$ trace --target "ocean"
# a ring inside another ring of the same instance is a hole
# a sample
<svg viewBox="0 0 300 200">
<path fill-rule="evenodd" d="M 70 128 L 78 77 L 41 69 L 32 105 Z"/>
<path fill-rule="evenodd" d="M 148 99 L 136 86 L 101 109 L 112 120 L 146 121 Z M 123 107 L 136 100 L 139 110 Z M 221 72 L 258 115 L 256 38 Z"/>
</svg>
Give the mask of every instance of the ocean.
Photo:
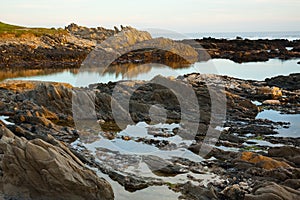
<svg viewBox="0 0 300 200">
<path fill-rule="evenodd" d="M 300 40 L 300 31 L 275 32 L 214 32 L 209 32 L 187 33 L 179 33 L 171 31 L 165 30 L 151 29 L 146 30 L 149 31 L 153 37 L 165 37 L 177 40 L 188 39 L 200 39 L 204 37 L 209 37 L 221 39 L 221 38 L 228 39 L 235 39 L 236 37 L 240 37 L 244 39 L 256 40 L 257 39 L 286 39 L 291 41 L 296 40 Z"/>
</svg>

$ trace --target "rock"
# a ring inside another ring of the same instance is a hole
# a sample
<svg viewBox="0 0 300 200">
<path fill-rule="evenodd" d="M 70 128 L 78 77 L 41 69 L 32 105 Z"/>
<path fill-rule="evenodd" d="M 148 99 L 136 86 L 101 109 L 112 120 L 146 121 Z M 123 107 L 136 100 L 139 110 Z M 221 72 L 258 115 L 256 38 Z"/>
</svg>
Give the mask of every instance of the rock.
<svg viewBox="0 0 300 200">
<path fill-rule="evenodd" d="M 285 186 L 292 188 L 296 190 L 299 190 L 300 186 L 300 179 L 287 179 L 289 180 L 285 180 L 282 184 Z"/>
<path fill-rule="evenodd" d="M 108 38 L 104 41 L 100 43 L 96 46 L 95 50 L 90 53 L 87 57 L 83 64 L 86 69 L 93 68 L 98 68 L 100 71 L 105 69 L 112 64 L 133 62 L 133 63 L 137 60 L 139 60 L 146 63 L 151 62 L 155 62 L 167 64 L 171 61 L 174 62 L 187 63 L 191 64 L 197 61 L 198 57 L 198 53 L 190 46 L 186 44 L 179 43 L 169 39 L 163 38 L 152 38 L 148 32 L 144 31 L 140 31 L 131 27 L 127 27 L 113 37 Z"/>
<path fill-rule="evenodd" d="M 199 186 L 195 186 L 189 182 L 186 183 L 178 186 L 176 186 L 183 194 L 183 199 L 196 200 L 217 200 L 218 198 L 216 192 L 213 187 L 207 188 Z"/>
<path fill-rule="evenodd" d="M 296 74 L 291 74 L 288 76 L 278 76 L 273 78 L 269 78 L 264 81 L 266 81 L 268 85 L 273 86 L 279 87 L 288 90 L 299 90 L 300 88 L 300 73 L 294 73 Z"/>
<path fill-rule="evenodd" d="M 248 162 L 254 164 L 257 166 L 267 170 L 270 170 L 278 168 L 291 168 L 291 166 L 284 162 L 278 161 L 274 159 L 264 156 L 260 155 L 250 152 L 243 152 L 240 158 L 243 161 Z"/>
<path fill-rule="evenodd" d="M 175 176 L 179 174 L 187 173 L 187 170 L 183 168 L 178 165 L 176 165 L 171 162 L 165 160 L 161 158 L 156 156 L 152 156 L 148 155 L 149 156 L 143 156 L 143 160 L 148 166 L 154 174 L 157 174 L 161 176 Z"/>
<path fill-rule="evenodd" d="M 279 105 L 282 103 L 278 100 L 265 100 L 265 102 L 264 100 L 262 104 L 267 105 Z"/>
<path fill-rule="evenodd" d="M 300 65 L 300 61 L 298 62 L 296 63 Z"/>
<path fill-rule="evenodd" d="M 238 37 L 234 40 L 219 39 L 211 38 L 207 38 L 192 40 L 184 40 L 183 42 L 192 46 L 199 52 L 204 51 L 210 55 L 200 58 L 201 62 L 202 61 L 212 58 L 216 58 L 229 59 L 233 61 L 238 63 L 247 62 L 267 61 L 272 58 L 279 58 L 284 60 L 292 58 L 299 58 L 300 54 L 299 47 L 299 41 L 292 41 L 277 39 L 273 40 L 263 39 L 254 40 L 244 39 Z M 287 51 L 285 47 L 290 47 L 290 45 L 294 47 L 292 51 Z"/>
<path fill-rule="evenodd" d="M 271 200 L 269 199 L 276 200 L 293 200 L 300 199 L 300 191 L 298 191 L 288 187 L 279 185 L 275 183 L 265 183 L 253 191 L 253 194 L 246 194 L 245 196 L 245 200 Z"/>
<path fill-rule="evenodd" d="M 258 88 L 257 93 L 258 95 L 262 95 L 266 97 L 266 98 L 271 97 L 271 98 L 276 100 L 277 99 L 282 97 L 282 91 L 277 87 L 260 87 L 262 88 Z"/>
<path fill-rule="evenodd" d="M 102 27 L 93 28 L 89 28 L 77 25 L 77 24 L 72 23 L 64 28 L 70 33 L 78 38 L 80 38 L 90 40 L 95 40 L 99 43 L 103 41 L 107 38 L 113 36 L 114 34 L 120 32 L 118 31 L 113 30 L 109 29 L 106 29 Z M 116 27 L 115 28 L 116 30 Z"/>
<path fill-rule="evenodd" d="M 235 200 L 244 199 L 245 195 L 245 192 L 241 189 L 239 185 L 235 184 L 236 185 L 226 187 L 221 193 L 228 199 L 231 200 Z"/>
<path fill-rule="evenodd" d="M 95 173 L 85 167 L 83 163 L 79 160 L 62 144 L 58 142 L 59 146 L 55 146 L 40 139 L 36 139 L 29 141 L 24 138 L 19 138 L 9 131 L 4 127 L 0 127 L 0 133 L 2 137 L 0 141 L 2 176 L 0 180 L 2 187 L 3 193 L 7 196 L 18 199 L 79 199 L 114 199 L 114 195 L 110 184 L 103 179 L 99 178 Z"/>
<path fill-rule="evenodd" d="M 274 147 L 269 149 L 268 151 L 268 155 L 272 157 L 275 157 L 284 158 L 289 161 L 293 163 L 297 166 L 300 167 L 300 149 L 295 147 L 287 146 L 283 146 L 285 147 Z"/>
</svg>

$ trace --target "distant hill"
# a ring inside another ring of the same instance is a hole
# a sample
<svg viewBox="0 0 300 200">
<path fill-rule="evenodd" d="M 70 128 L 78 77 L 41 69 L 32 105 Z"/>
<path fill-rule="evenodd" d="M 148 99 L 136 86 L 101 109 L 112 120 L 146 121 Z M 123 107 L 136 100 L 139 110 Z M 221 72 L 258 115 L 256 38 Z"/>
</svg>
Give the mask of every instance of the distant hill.
<svg viewBox="0 0 300 200">
<path fill-rule="evenodd" d="M 47 28 L 30 28 L 19 26 L 8 24 L 1 22 L 0 23 L 0 36 L 4 35 L 9 34 L 15 35 L 15 37 L 19 37 L 23 35 L 24 34 L 32 34 L 36 36 L 40 36 L 48 34 L 52 35 L 55 34 L 66 34 L 67 32 L 67 31 L 63 29 Z"/>
</svg>

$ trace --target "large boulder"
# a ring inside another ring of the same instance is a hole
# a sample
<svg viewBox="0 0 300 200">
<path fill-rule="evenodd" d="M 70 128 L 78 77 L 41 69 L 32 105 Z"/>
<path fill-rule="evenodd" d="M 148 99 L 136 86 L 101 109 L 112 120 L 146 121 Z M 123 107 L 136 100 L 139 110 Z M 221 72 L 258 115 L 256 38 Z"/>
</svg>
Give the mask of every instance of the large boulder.
<svg viewBox="0 0 300 200">
<path fill-rule="evenodd" d="M 108 38 L 102 42 L 98 44 L 94 50 L 89 54 L 83 63 L 81 70 L 84 70 L 92 68 L 98 68 L 99 72 L 102 72 L 110 65 L 115 63 L 115 61 L 122 62 L 134 62 L 137 60 L 141 60 L 145 62 L 152 62 L 156 61 L 161 60 L 165 62 L 170 61 L 175 61 L 182 60 L 188 63 L 195 63 L 198 59 L 198 53 L 189 45 L 173 41 L 174 40 L 163 38 L 152 38 L 149 32 L 144 31 L 140 31 L 131 27 L 126 27 L 120 32 Z M 135 52 L 132 54 L 130 53 Z"/>
<path fill-rule="evenodd" d="M 64 200 L 71 199 L 97 199 L 110 200 L 115 198 L 110 184 L 103 179 L 98 177 L 94 172 L 86 168 L 84 164 L 75 156 L 70 151 L 65 145 L 57 141 L 49 136 L 53 144 L 51 144 L 40 139 L 35 139 L 28 141 L 27 139 L 18 137 L 3 126 L 0 129 L 0 134 L 2 137 L 0 141 L 1 160 L 1 172 L 0 183 L 2 192 L 10 198 L 19 199 L 37 199 L 41 200 L 54 199 L 60 199 Z"/>
</svg>

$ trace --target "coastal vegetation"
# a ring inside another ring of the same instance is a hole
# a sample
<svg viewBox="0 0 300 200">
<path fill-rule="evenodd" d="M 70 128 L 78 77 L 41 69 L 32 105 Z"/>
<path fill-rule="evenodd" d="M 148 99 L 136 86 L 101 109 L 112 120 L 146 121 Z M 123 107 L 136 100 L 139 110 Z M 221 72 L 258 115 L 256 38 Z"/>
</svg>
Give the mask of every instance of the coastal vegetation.
<svg viewBox="0 0 300 200">
<path fill-rule="evenodd" d="M 65 34 L 67 33 L 67 31 L 61 28 L 55 29 L 57 28 L 30 28 L 21 26 L 13 25 L 1 22 L 0 23 L 0 36 L 7 35 L 9 34 L 10 35 L 17 37 L 21 37 L 22 35 L 29 34 L 33 35 L 38 37 L 44 35 Z"/>
</svg>

